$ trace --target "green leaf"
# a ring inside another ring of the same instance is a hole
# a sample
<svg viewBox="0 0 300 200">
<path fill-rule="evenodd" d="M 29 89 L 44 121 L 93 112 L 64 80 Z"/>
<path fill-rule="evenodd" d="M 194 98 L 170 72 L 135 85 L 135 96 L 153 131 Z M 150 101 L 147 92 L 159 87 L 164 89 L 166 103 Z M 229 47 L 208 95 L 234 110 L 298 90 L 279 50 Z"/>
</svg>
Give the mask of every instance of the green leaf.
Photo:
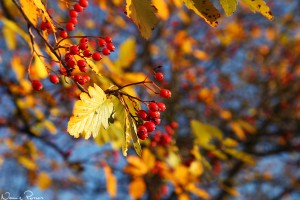
<svg viewBox="0 0 300 200">
<path fill-rule="evenodd" d="M 89 86 L 88 90 L 89 94 L 83 93 L 80 94 L 80 100 L 76 101 L 73 112 L 73 116 L 69 120 L 67 129 L 70 135 L 75 136 L 73 137 L 78 138 L 80 134 L 84 135 L 85 139 L 88 139 L 92 134 L 95 139 L 98 134 L 102 125 L 104 129 L 107 129 L 109 125 L 109 119 L 113 111 L 113 104 L 111 99 L 107 99 L 106 95 L 102 89 L 98 85 L 94 84 L 94 87 Z"/>
<path fill-rule="evenodd" d="M 272 12 L 271 12 L 269 7 L 267 5 L 263 0 L 242 0 L 242 2 L 243 2 L 254 12 L 259 12 L 268 19 L 270 20 L 274 19 L 273 18 Z"/>
<path fill-rule="evenodd" d="M 133 21 L 136 25 L 144 38 L 149 39 L 151 35 L 152 31 L 152 30 L 157 23 L 158 23 L 158 19 L 155 14 L 155 7 L 147 0 L 126 0 L 126 8 L 127 16 L 133 20 Z"/>
<path fill-rule="evenodd" d="M 219 12 L 209 0 L 181 0 L 185 3 L 186 7 L 192 10 L 198 15 L 204 19 L 207 23 L 213 27 L 216 27 L 218 24 L 218 18 L 220 18 L 220 14 Z"/>
<path fill-rule="evenodd" d="M 224 11 L 227 16 L 231 16 L 234 12 L 236 9 L 236 8 L 238 1 L 236 0 L 220 0 L 220 3 Z"/>
</svg>

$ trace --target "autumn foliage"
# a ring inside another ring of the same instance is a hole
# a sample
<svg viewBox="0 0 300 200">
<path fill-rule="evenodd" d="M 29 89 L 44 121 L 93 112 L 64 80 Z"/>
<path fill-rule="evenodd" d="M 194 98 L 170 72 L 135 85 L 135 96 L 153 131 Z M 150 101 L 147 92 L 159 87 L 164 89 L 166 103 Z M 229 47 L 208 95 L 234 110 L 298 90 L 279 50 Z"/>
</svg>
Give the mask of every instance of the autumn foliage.
<svg viewBox="0 0 300 200">
<path fill-rule="evenodd" d="M 299 137 L 300 103 L 300 46 L 298 2 L 251 0 L 221 0 L 217 1 L 203 0 L 112 0 L 55 0 L 51 1 L 35 0 L 2 0 L 0 4 L 0 24 L 1 30 L 0 61 L 1 65 L 0 74 L 1 105 L 0 114 L 0 167 L 1 171 L 0 194 L 12 197 L 25 197 L 24 191 L 28 190 L 45 199 L 180 199 L 267 199 L 300 198 L 297 190 L 300 179 L 298 175 L 300 142 Z"/>
</svg>

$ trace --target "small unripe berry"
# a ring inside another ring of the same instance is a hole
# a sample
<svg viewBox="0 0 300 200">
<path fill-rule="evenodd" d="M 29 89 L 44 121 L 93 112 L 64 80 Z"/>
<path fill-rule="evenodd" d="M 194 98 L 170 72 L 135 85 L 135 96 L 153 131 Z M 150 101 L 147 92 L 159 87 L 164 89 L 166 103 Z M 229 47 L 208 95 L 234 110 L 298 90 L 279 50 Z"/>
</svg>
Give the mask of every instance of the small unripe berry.
<svg viewBox="0 0 300 200">
<path fill-rule="evenodd" d="M 59 83 L 59 77 L 55 74 L 51 74 L 49 77 L 51 83 L 55 84 Z"/>
<path fill-rule="evenodd" d="M 161 91 L 160 89 L 160 96 L 164 98 L 170 98 L 171 96 L 171 91 L 166 89 L 162 89 Z"/>
<path fill-rule="evenodd" d="M 110 50 L 107 48 L 106 48 L 102 49 L 102 51 L 103 55 L 107 56 L 110 55 Z"/>
<path fill-rule="evenodd" d="M 158 111 L 159 107 L 158 106 L 155 102 L 150 102 L 148 105 L 149 110 L 153 111 L 155 111 L 153 112 Z"/>
<path fill-rule="evenodd" d="M 34 90 L 38 91 L 43 89 L 43 84 L 38 80 L 32 80 L 32 82 L 31 83 Z"/>
<path fill-rule="evenodd" d="M 162 72 L 159 72 L 155 73 L 155 79 L 158 81 L 162 81 L 164 78 L 164 74 Z"/>
<path fill-rule="evenodd" d="M 92 55 L 93 60 L 98 61 L 100 61 L 102 58 L 100 53 L 98 52 L 94 52 Z"/>
<path fill-rule="evenodd" d="M 148 132 L 150 132 L 154 131 L 156 127 L 154 123 L 150 121 L 146 122 L 145 122 L 143 126 L 145 126 Z"/>
</svg>

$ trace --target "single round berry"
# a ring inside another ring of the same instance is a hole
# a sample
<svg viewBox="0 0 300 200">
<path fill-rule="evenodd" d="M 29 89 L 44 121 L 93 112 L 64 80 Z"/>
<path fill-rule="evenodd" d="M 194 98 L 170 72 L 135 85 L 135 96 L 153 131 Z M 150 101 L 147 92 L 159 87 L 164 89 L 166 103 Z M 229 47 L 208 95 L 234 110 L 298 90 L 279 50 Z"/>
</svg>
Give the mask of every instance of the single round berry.
<svg viewBox="0 0 300 200">
<path fill-rule="evenodd" d="M 155 79 L 158 81 L 162 81 L 164 78 L 164 74 L 162 72 L 159 72 L 155 73 Z"/>
<path fill-rule="evenodd" d="M 111 51 L 114 51 L 115 49 L 115 47 L 113 43 L 109 43 L 105 46 Z"/>
<path fill-rule="evenodd" d="M 110 55 L 110 50 L 107 48 L 103 48 L 102 51 L 103 55 L 107 56 Z"/>
<path fill-rule="evenodd" d="M 148 115 L 146 111 L 144 110 L 139 110 L 138 113 L 138 115 L 141 119 L 146 120 L 148 117 Z"/>
<path fill-rule="evenodd" d="M 160 116 L 160 112 L 158 111 L 152 111 L 150 109 L 148 113 L 150 118 L 159 118 Z"/>
<path fill-rule="evenodd" d="M 147 121 L 149 122 L 145 122 L 143 126 L 145 126 L 148 132 L 151 132 L 155 130 L 156 126 L 152 121 Z"/>
<path fill-rule="evenodd" d="M 177 122 L 173 121 L 170 123 L 170 125 L 173 129 L 177 129 L 179 126 Z"/>
<path fill-rule="evenodd" d="M 59 34 L 61 38 L 67 38 L 68 37 L 68 33 L 64 30 L 61 30 Z"/>
<path fill-rule="evenodd" d="M 84 60 L 79 60 L 78 59 L 77 64 L 79 68 L 87 66 L 86 65 L 86 61 Z"/>
<path fill-rule="evenodd" d="M 68 23 L 72 23 L 72 24 L 76 25 L 78 22 L 76 17 L 71 17 L 68 22 Z"/>
<path fill-rule="evenodd" d="M 70 47 L 69 50 L 70 54 L 75 55 L 79 54 L 79 47 L 76 45 L 74 45 Z"/>
<path fill-rule="evenodd" d="M 167 89 L 161 89 L 160 92 L 160 96 L 164 98 L 170 98 L 171 96 L 171 91 Z"/>
<path fill-rule="evenodd" d="M 67 31 L 73 31 L 75 29 L 75 25 L 72 23 L 67 23 L 66 26 Z"/>
<path fill-rule="evenodd" d="M 87 57 L 88 58 L 92 56 L 92 54 L 90 50 L 84 50 L 83 53 L 84 57 Z M 101 56 L 101 55 L 100 54 L 100 56 Z"/>
<path fill-rule="evenodd" d="M 157 103 L 153 102 L 150 102 L 148 105 L 149 110 L 154 111 L 152 112 L 158 111 L 159 107 L 158 107 Z"/>
<path fill-rule="evenodd" d="M 88 48 L 88 44 L 86 43 L 79 43 L 79 49 L 84 50 L 86 50 Z"/>
<path fill-rule="evenodd" d="M 148 136 L 147 128 L 144 126 L 139 126 L 137 132 L 138 137 L 142 140 L 145 140 Z"/>
<path fill-rule="evenodd" d="M 88 43 L 88 38 L 86 37 L 84 37 L 80 39 L 79 43 Z"/>
<path fill-rule="evenodd" d="M 75 19 L 78 15 L 78 12 L 77 11 L 72 9 L 72 10 L 69 11 L 69 16 L 71 17 L 75 17 Z"/>
<path fill-rule="evenodd" d="M 32 80 L 32 82 L 31 83 L 34 90 L 38 91 L 43 89 L 43 84 L 38 80 Z"/>
<path fill-rule="evenodd" d="M 59 83 L 59 77 L 55 74 L 51 74 L 49 77 L 51 83 L 55 84 Z"/>
<path fill-rule="evenodd" d="M 83 7 L 78 3 L 77 3 L 73 6 L 74 8 L 74 10 L 78 12 L 82 12 L 83 11 Z"/>
<path fill-rule="evenodd" d="M 166 105 L 163 103 L 162 102 L 158 102 L 157 104 L 159 108 L 159 111 L 163 111 L 162 112 L 166 110 Z"/>
<path fill-rule="evenodd" d="M 173 135 L 174 133 L 174 131 L 170 125 L 166 125 L 165 128 L 166 132 L 170 135 Z"/>
<path fill-rule="evenodd" d="M 41 30 L 44 30 L 42 31 L 49 29 L 51 29 L 51 25 L 50 22 L 46 21 L 42 21 L 40 25 Z"/>
<path fill-rule="evenodd" d="M 160 124 L 161 120 L 160 118 L 154 118 L 153 117 L 152 122 L 156 125 Z"/>
<path fill-rule="evenodd" d="M 87 7 L 88 5 L 88 0 L 80 0 L 79 3 L 79 5 L 83 7 Z"/>
<path fill-rule="evenodd" d="M 105 47 L 107 44 L 105 40 L 101 38 L 99 38 L 98 41 L 98 45 L 101 47 Z"/>
<path fill-rule="evenodd" d="M 75 67 L 75 61 L 70 59 L 71 60 L 68 60 L 66 64 L 69 69 L 74 69 Z"/>
<path fill-rule="evenodd" d="M 108 36 L 107 36 L 104 38 L 107 43 L 112 43 L 112 38 Z"/>
<path fill-rule="evenodd" d="M 79 70 L 82 72 L 86 72 L 87 71 L 87 67 L 85 66 L 83 67 L 79 67 Z"/>
<path fill-rule="evenodd" d="M 82 78 L 83 81 L 84 79 L 84 83 L 86 83 L 90 81 L 90 76 L 86 75 L 85 74 Z"/>
<path fill-rule="evenodd" d="M 74 60 L 73 54 L 72 56 L 70 53 L 66 53 L 64 57 L 64 59 L 65 61 Z"/>
<path fill-rule="evenodd" d="M 74 80 L 77 82 L 81 82 L 82 80 L 82 76 L 80 74 L 76 74 L 74 77 Z"/>
<path fill-rule="evenodd" d="M 102 58 L 100 53 L 98 52 L 94 52 L 92 55 L 93 60 L 98 61 L 100 61 Z"/>
</svg>

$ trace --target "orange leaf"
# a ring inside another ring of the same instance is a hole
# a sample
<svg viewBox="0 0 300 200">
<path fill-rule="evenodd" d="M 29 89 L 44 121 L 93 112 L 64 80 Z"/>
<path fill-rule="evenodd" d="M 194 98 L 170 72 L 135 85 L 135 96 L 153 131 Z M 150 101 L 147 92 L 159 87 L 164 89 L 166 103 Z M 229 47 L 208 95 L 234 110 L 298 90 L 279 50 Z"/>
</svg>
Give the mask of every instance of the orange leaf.
<svg viewBox="0 0 300 200">
<path fill-rule="evenodd" d="M 142 176 L 147 173 L 147 166 L 139 157 L 135 156 L 129 156 L 128 155 L 127 160 L 129 164 L 124 168 L 124 172 L 132 175 L 133 176 Z"/>
<path fill-rule="evenodd" d="M 49 175 L 45 172 L 40 172 L 37 178 L 37 183 L 36 183 L 38 187 L 42 190 L 46 190 L 45 189 L 49 188 L 50 184 L 51 186 L 52 181 Z"/>
<path fill-rule="evenodd" d="M 137 199 L 141 198 L 144 194 L 146 190 L 146 185 L 143 179 L 144 178 L 139 177 L 137 178 L 136 178 L 130 183 L 129 188 L 129 193 L 130 195 L 133 199 Z"/>
<path fill-rule="evenodd" d="M 104 171 L 106 178 L 106 183 L 107 191 L 109 194 L 111 198 L 115 198 L 117 193 L 117 180 L 115 176 L 112 172 L 111 169 L 108 165 L 106 165 L 103 170 L 104 170 Z"/>
</svg>

